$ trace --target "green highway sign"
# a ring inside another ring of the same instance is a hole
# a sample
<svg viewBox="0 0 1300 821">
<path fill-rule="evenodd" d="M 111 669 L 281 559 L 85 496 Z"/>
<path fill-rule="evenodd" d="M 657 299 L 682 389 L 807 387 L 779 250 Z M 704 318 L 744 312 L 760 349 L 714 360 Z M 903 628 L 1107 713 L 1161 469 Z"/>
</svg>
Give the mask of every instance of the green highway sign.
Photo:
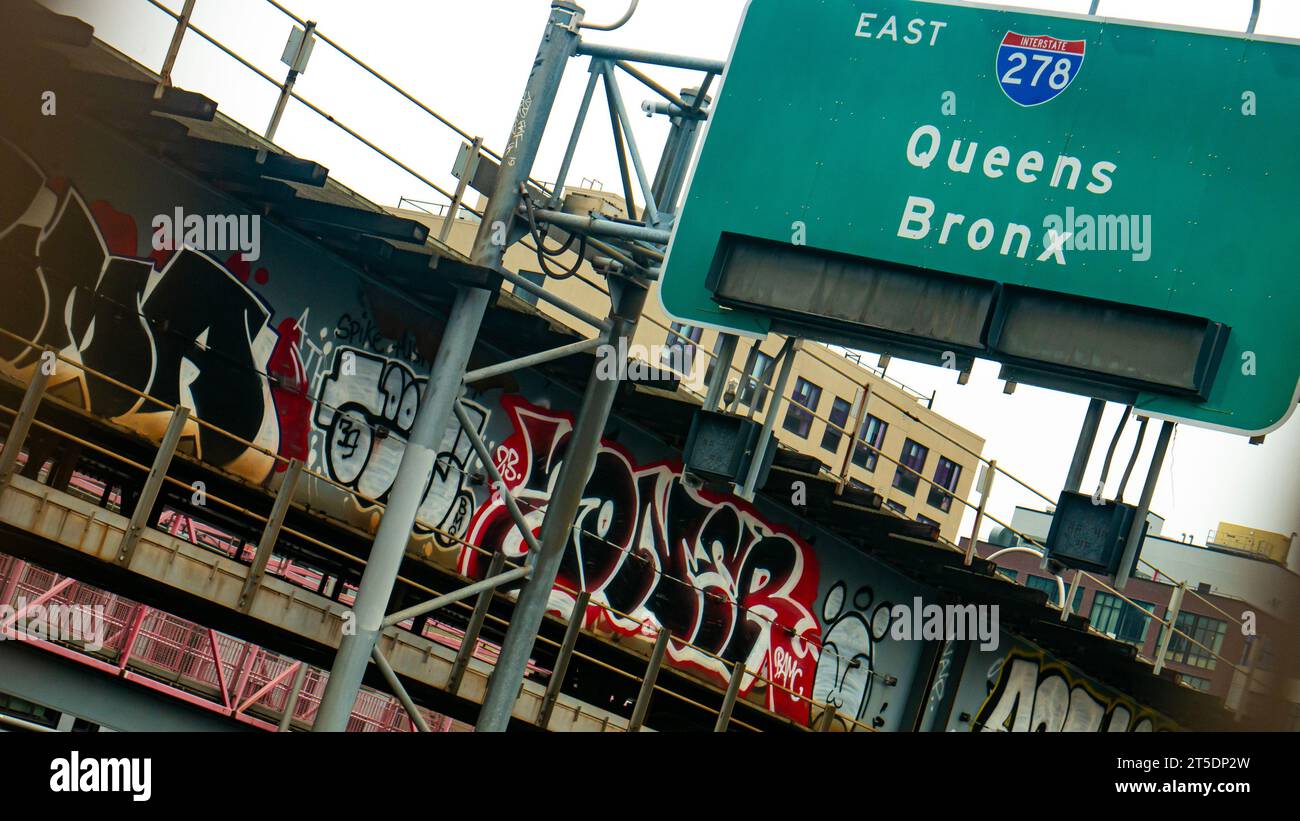
<svg viewBox="0 0 1300 821">
<path fill-rule="evenodd" d="M 1244 433 L 1266 433 L 1287 418 L 1300 397 L 1300 225 L 1293 202 L 1300 197 L 1300 49 L 1295 41 L 953 3 L 891 0 L 750 0 L 665 263 L 660 292 L 665 310 L 681 321 L 749 334 L 793 333 L 937 363 L 986 358 L 1002 361 L 1009 378 L 1133 403 L 1140 413 Z"/>
</svg>

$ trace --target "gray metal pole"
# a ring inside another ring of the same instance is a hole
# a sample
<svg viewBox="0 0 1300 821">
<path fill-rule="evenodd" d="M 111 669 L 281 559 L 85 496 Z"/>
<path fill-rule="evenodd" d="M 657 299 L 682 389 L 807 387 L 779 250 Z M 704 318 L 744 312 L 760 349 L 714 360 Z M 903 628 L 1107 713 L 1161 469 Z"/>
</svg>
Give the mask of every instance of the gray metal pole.
<svg viewBox="0 0 1300 821">
<path fill-rule="evenodd" d="M 1173 634 L 1173 630 L 1177 621 L 1185 591 L 1185 584 L 1180 583 L 1174 590 L 1171 596 L 1169 605 L 1166 609 L 1166 619 L 1168 623 L 1161 635 L 1158 644 L 1156 657 L 1153 669 L 1153 674 L 1158 675 L 1162 672 L 1166 663 L 1169 648 Z"/>
<path fill-rule="evenodd" d="M 302 461 L 293 458 L 288 466 L 262 534 L 238 601 L 238 609 L 245 613 L 250 610 L 254 594 L 261 582 L 277 542 L 304 466 Z"/>
<path fill-rule="evenodd" d="M 189 419 L 190 409 L 184 406 L 177 406 L 172 414 L 159 446 L 149 474 L 137 500 L 135 508 L 119 546 L 118 563 L 128 566 L 135 547 L 144 531 L 150 524 L 150 515 Z"/>
<path fill-rule="evenodd" d="M 489 610 L 493 598 L 496 592 L 495 588 L 482 590 L 476 603 L 464 635 L 445 688 L 452 696 L 458 693 L 461 681 L 478 646 L 478 639 Z M 492 557 L 487 573 L 488 578 L 498 575 L 504 566 L 505 554 L 497 551 Z"/>
<path fill-rule="evenodd" d="M 651 653 L 641 686 L 628 727 L 628 732 L 640 732 L 647 715 L 663 660 L 671 639 L 671 631 L 661 627 L 660 631 Z"/>
<path fill-rule="evenodd" d="M 0 454 L 0 492 L 8 484 L 17 470 L 18 459 L 41 402 L 53 368 L 46 368 L 47 357 L 53 357 L 53 350 L 47 347 L 34 371 Z"/>
<path fill-rule="evenodd" d="M 552 712 L 561 692 L 564 679 L 581 631 L 590 599 L 590 592 L 582 591 L 576 597 L 573 610 L 551 676 L 536 723 L 542 729 L 548 729 Z"/>
<path fill-rule="evenodd" d="M 785 342 L 780 370 L 771 400 L 766 411 L 758 443 L 743 486 L 736 494 L 749 501 L 753 500 L 756 485 L 768 447 L 776 446 L 770 439 L 792 369 L 795 358 L 801 349 L 799 341 L 790 336 Z"/>
<path fill-rule="evenodd" d="M 726 732 L 730 724 L 731 718 L 738 696 L 742 681 L 747 671 L 743 660 L 736 662 L 725 694 L 723 703 L 715 723 L 714 733 Z"/>
<path fill-rule="evenodd" d="M 597 362 L 593 368 L 563 464 L 545 514 L 541 531 L 542 553 L 535 559 L 534 572 L 523 588 L 514 612 L 494 671 L 491 677 L 476 727 L 477 732 L 502 732 L 506 730 L 561 562 L 570 540 L 571 531 L 586 484 L 593 470 L 600 440 L 620 383 L 617 379 L 602 379 Z M 630 344 L 646 297 L 646 288 L 634 283 L 611 278 L 610 289 L 613 300 L 613 326 L 609 343 L 617 347 L 621 338 Z"/>
<path fill-rule="evenodd" d="M 714 411 L 722 398 L 728 381 L 730 369 L 733 362 L 738 342 L 738 336 L 724 332 L 721 336 L 722 343 L 714 361 L 714 370 L 703 405 L 704 411 Z"/>
<path fill-rule="evenodd" d="M 1130 569 L 1141 547 L 1142 536 L 1151 503 L 1167 451 L 1174 431 L 1175 423 L 1162 419 L 1157 441 L 1148 470 L 1139 502 L 1127 539 L 1125 548 L 1115 580 L 1116 590 L 1124 590 L 1129 578 Z"/>
<path fill-rule="evenodd" d="M 264 138 L 268 141 L 273 141 L 289 99 L 292 95 L 296 80 L 300 72 L 295 57 L 295 64 L 290 66 L 284 82 L 282 86 L 270 120 L 264 134 Z M 309 49 L 316 26 L 316 22 L 308 20 L 305 26 L 302 43 L 299 50 L 300 55 L 304 49 Z"/>
<path fill-rule="evenodd" d="M 308 669 L 308 665 L 304 662 L 300 662 L 290 692 L 287 702 L 277 728 L 278 733 L 290 731 L 291 725 Z"/>
<path fill-rule="evenodd" d="M 1092 398 L 1090 402 L 1084 418 L 1076 448 L 1064 487 L 1066 491 L 1075 493 L 1079 492 L 1100 425 L 1106 404 L 1103 399 Z"/>
<path fill-rule="evenodd" d="M 433 472 L 438 446 L 451 420 L 453 403 L 458 400 L 470 354 L 491 297 L 489 290 L 463 287 L 458 290 L 393 487 L 371 551 L 353 609 L 353 631 L 342 638 L 313 729 L 324 732 L 344 731 L 379 633 L 428 478 Z M 500 238 L 507 235 L 516 217 L 520 187 L 528 178 L 566 66 L 578 43 L 577 25 L 583 16 L 582 8 L 567 0 L 553 0 L 546 28 L 497 177 L 493 193 L 485 209 L 470 260 L 480 267 L 500 269 L 505 247 Z"/>
</svg>

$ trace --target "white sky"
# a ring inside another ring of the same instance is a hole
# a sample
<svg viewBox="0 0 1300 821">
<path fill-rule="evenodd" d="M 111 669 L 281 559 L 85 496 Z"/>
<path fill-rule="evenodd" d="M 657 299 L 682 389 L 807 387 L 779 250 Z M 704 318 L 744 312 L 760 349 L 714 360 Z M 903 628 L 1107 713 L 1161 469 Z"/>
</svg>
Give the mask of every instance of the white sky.
<svg viewBox="0 0 1300 821">
<path fill-rule="evenodd" d="M 285 5 L 432 108 L 499 151 L 505 142 L 545 21 L 550 0 L 281 0 Z M 1152 508 L 1167 519 L 1165 535 L 1193 534 L 1200 544 L 1221 519 L 1283 533 L 1300 530 L 1300 419 L 1300 412 L 1259 446 L 1250 446 L 1245 438 L 1179 425 Z M 889 374 L 926 393 L 937 389 L 935 410 L 987 438 L 985 456 L 1052 497 L 1062 485 L 1087 399 L 1021 385 L 1013 396 L 1003 394 L 996 363 L 978 361 L 968 386 L 957 386 L 955 372 L 895 359 Z M 445 189 L 455 186 L 450 171 L 460 138 L 319 42 L 296 91 Z M 299 104 L 291 102 L 275 140 L 287 150 L 327 166 L 335 178 L 381 204 L 396 205 L 400 197 L 442 201 L 423 184 Z M 726 58 L 746 0 L 643 0 L 634 20 L 616 33 L 588 32 L 592 41 L 719 59 Z M 269 117 L 278 90 L 191 33 L 186 39 L 173 75 L 176 85 L 211 96 L 225 114 L 261 133 Z M 198 0 L 193 23 L 279 80 L 286 70 L 279 59 L 291 22 L 263 0 Z M 155 70 L 161 66 L 174 22 L 143 0 L 48 0 L 48 6 L 90 21 L 102 39 Z M 1250 14 L 1251 0 L 1100 0 L 1099 15 L 1243 31 Z M 607 117 L 598 92 L 569 182 L 591 177 L 617 190 L 619 174 Z M 556 174 L 586 79 L 585 59 L 571 64 L 534 175 L 548 181 Z M 1264 0 L 1256 32 L 1300 39 L 1300 5 L 1290 0 Z M 1000 478 L 989 511 L 1006 522 L 1015 504 L 1042 507 L 1042 500 Z M 665 120 L 635 117 L 637 142 L 652 168 L 666 135 Z M 1095 488 L 1103 454 L 1123 408 L 1109 406 L 1084 488 Z M 1085 13 L 1090 0 L 1005 0 L 1002 5 Z M 587 19 L 603 23 L 622 15 L 628 0 L 586 0 Z M 673 91 L 699 82 L 696 73 L 650 67 L 646 72 Z M 1114 493 L 1137 427 L 1132 422 L 1118 449 L 1108 490 Z M 1136 502 L 1155 435 L 1154 423 L 1125 499 Z M 628 107 L 635 109 L 651 92 L 623 75 L 619 84 Z M 177 10 L 182 0 L 161 0 Z"/>
</svg>

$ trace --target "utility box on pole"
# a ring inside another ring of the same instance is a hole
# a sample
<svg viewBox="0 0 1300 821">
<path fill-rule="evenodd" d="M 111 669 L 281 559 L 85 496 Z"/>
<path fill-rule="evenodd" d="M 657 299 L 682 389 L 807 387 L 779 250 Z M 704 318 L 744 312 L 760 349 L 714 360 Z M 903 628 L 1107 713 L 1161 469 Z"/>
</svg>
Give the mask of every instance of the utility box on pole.
<svg viewBox="0 0 1300 821">
<path fill-rule="evenodd" d="M 1047 539 L 1048 556 L 1066 566 L 1104 576 L 1117 577 L 1127 538 L 1137 511 L 1137 507 L 1114 501 L 1105 501 L 1098 504 L 1089 495 L 1065 491 L 1060 496 Z M 1130 575 L 1134 568 L 1129 566 L 1124 575 Z M 1141 539 L 1145 540 L 1146 528 L 1144 524 Z"/>
<path fill-rule="evenodd" d="M 721 484 L 736 484 L 743 483 L 749 471 L 759 445 L 762 428 L 758 422 L 741 416 L 714 411 L 699 410 L 694 416 L 683 452 L 684 470 L 706 481 Z M 757 485 L 761 487 L 770 469 L 776 449 L 770 445 L 762 449 L 764 460 Z"/>
</svg>

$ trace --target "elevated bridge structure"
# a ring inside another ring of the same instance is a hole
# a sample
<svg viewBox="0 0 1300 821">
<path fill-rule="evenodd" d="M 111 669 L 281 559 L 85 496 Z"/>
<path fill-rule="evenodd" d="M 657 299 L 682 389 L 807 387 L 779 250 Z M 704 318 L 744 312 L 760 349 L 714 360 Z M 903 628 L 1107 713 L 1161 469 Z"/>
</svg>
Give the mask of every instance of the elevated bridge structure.
<svg viewBox="0 0 1300 821">
<path fill-rule="evenodd" d="M 482 726 L 481 705 L 503 701 L 511 728 L 583 731 L 848 731 L 1023 728 L 1031 712 L 1002 703 L 1014 670 L 1087 681 L 1088 709 L 1074 720 L 1128 731 L 1223 724 L 1223 710 L 1070 613 L 937 538 L 937 528 L 883 511 L 881 494 L 829 478 L 814 459 L 777 451 L 767 477 L 749 476 L 743 492 L 690 482 L 679 457 L 698 405 L 664 384 L 596 383 L 594 349 L 635 325 L 637 292 L 653 280 L 681 174 L 666 172 L 651 185 L 629 131 L 623 164 L 645 192 L 643 222 L 603 227 L 580 247 L 610 277 L 610 315 L 573 314 L 598 330 L 593 340 L 555 324 L 519 295 L 556 298 L 483 254 L 460 255 L 418 223 L 388 213 L 331 179 L 327 171 L 218 114 L 214 101 L 170 84 L 175 49 L 192 24 L 182 11 L 164 71 L 154 74 L 95 40 L 90 26 L 23 0 L 0 38 L 0 163 L 10 184 L 0 195 L 0 426 L 0 605 L 12 608 L 0 626 L 16 638 L 36 606 L 87 604 L 109 614 L 103 642 L 34 639 L 23 649 L 82 666 L 90 680 L 165 696 L 235 728 L 429 730 Z M 898 640 L 894 604 L 920 602 L 1000 607 L 999 650 L 971 650 L 972 641 Z M 151 243 L 157 217 L 175 214 L 261 219 L 261 256 Z M 722 65 L 698 60 L 704 81 L 691 101 L 668 92 L 677 146 L 663 167 L 682 171 L 691 146 L 684 126 L 708 115 L 702 104 Z M 551 193 L 504 157 L 482 150 L 473 186 L 494 191 L 519 174 L 519 190 L 549 206 Z M 511 238 L 572 240 L 561 214 L 532 205 L 504 213 Z M 594 83 L 631 59 L 668 59 L 586 44 Z M 364 687 L 333 716 L 328 671 L 360 672 Z M 582 10 L 556 0 L 547 37 L 574 36 Z M 446 426 L 421 422 L 433 400 L 447 400 Z M 424 459 L 423 482 L 404 483 L 411 458 Z M 614 85 L 607 94 L 615 123 L 627 115 Z M 466 335 L 465 308 L 471 297 L 483 314 Z M 412 522 L 384 538 L 397 506 Z M 439 369 L 454 352 L 469 375 Z M 361 636 L 376 641 L 355 664 Z M 58 115 L 41 111 L 53 89 Z"/>
</svg>

